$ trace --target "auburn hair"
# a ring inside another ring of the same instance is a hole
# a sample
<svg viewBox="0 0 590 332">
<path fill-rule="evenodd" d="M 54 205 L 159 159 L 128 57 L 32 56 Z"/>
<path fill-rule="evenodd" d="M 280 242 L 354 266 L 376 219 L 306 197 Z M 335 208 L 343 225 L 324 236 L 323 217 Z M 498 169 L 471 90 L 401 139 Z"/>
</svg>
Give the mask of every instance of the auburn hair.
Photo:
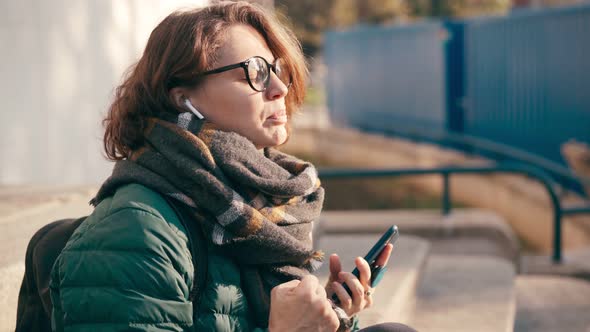
<svg viewBox="0 0 590 332">
<path fill-rule="evenodd" d="M 305 85 L 308 73 L 301 46 L 292 31 L 280 23 L 275 16 L 254 4 L 239 2 L 221 2 L 197 9 L 176 11 L 169 15 L 152 31 L 140 60 L 127 70 L 122 84 L 116 88 L 114 99 L 103 121 L 105 132 L 103 143 L 107 158 L 114 161 L 128 158 L 131 152 L 142 146 L 145 142 L 144 131 L 149 117 L 158 117 L 163 114 L 184 111 L 177 106 L 170 95 L 170 88 L 181 85 L 196 87 L 201 83 L 198 74 L 213 68 L 218 57 L 218 51 L 224 43 L 227 29 L 233 25 L 240 24 L 251 26 L 263 37 L 274 56 L 284 59 L 287 67 L 292 75 L 292 84 L 286 97 L 286 111 L 289 119 L 303 101 L 305 94 Z"/>
</svg>

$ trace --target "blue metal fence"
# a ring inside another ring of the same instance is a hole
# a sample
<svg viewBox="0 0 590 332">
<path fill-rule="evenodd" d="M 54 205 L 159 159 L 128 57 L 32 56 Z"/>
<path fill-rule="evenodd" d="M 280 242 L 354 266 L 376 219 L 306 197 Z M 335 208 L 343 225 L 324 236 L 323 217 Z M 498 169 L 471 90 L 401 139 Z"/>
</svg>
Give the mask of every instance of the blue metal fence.
<svg viewBox="0 0 590 332">
<path fill-rule="evenodd" d="M 446 23 L 432 22 L 403 27 L 364 27 L 342 32 L 327 32 L 325 42 L 325 58 L 328 66 L 327 85 L 328 104 L 333 119 L 337 122 L 368 129 L 392 131 L 409 129 L 461 133 L 488 139 L 521 148 L 549 159 L 563 163 L 559 150 L 561 144 L 571 138 L 590 142 L 590 6 L 586 5 L 563 9 L 521 11 L 506 17 L 488 18 Z"/>
<path fill-rule="evenodd" d="M 563 162 L 560 153 L 560 145 L 571 138 L 590 142 L 590 6 L 565 9 L 523 12 L 505 17 L 466 21 L 464 25 L 465 93 L 463 105 L 463 129 L 465 134 L 481 137 L 518 147 L 556 161 Z"/>
<path fill-rule="evenodd" d="M 393 123 L 407 127 L 446 129 L 445 100 L 444 25 L 437 22 L 430 22 L 401 28 L 389 27 L 360 27 L 344 32 L 330 32 L 325 35 L 324 52 L 329 69 L 326 80 L 327 86 L 328 106 L 334 121 L 358 126 Z"/>
</svg>

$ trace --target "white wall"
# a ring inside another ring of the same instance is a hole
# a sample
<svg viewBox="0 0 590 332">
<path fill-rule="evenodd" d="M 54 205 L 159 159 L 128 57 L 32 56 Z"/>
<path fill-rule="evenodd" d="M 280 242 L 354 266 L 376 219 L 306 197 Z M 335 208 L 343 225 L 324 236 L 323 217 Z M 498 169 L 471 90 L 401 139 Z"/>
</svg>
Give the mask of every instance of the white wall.
<svg viewBox="0 0 590 332">
<path fill-rule="evenodd" d="M 191 7 L 204 5 L 208 0 L 51 0 L 22 0 L 16 1 L 0 0 L 0 184 L 98 184 L 110 174 L 112 163 L 106 161 L 102 155 L 102 127 L 100 122 L 112 98 L 114 89 L 121 80 L 123 72 L 139 58 L 151 31 L 167 14 L 180 7 Z"/>
</svg>

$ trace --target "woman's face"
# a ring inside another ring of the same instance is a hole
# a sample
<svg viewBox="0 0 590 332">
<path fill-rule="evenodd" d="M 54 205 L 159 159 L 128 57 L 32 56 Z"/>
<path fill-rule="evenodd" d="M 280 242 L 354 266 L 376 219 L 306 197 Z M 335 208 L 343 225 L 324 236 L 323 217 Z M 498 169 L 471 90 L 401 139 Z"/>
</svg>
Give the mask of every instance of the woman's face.
<svg viewBox="0 0 590 332">
<path fill-rule="evenodd" d="M 196 88 L 185 93 L 192 103 L 203 115 L 205 119 L 215 124 L 225 131 L 235 132 L 249 139 L 258 149 L 280 145 L 287 139 L 287 117 L 285 101 L 288 89 L 272 71 L 268 87 L 265 91 L 259 92 L 252 89 L 247 81 L 243 67 L 207 76 L 202 84 Z M 244 25 L 236 25 L 228 29 L 225 44 L 221 47 L 216 68 L 241 62 L 254 56 L 261 56 L 270 64 L 275 63 L 275 58 L 261 35 L 252 27 Z"/>
</svg>

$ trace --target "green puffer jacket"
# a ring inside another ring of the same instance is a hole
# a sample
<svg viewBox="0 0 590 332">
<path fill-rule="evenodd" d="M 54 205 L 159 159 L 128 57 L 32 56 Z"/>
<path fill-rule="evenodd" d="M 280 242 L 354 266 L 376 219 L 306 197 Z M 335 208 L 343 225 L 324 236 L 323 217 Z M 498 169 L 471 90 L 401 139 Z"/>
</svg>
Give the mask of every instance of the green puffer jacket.
<svg viewBox="0 0 590 332">
<path fill-rule="evenodd" d="M 241 280 L 238 266 L 232 260 L 217 253 L 210 246 L 208 253 L 208 277 L 207 284 L 201 295 L 200 311 L 195 318 L 188 294 L 193 283 L 193 267 L 186 230 L 171 207 L 161 195 L 137 183 L 123 186 L 111 197 L 102 201 L 91 214 L 73 234 L 53 267 L 50 286 L 53 306 L 52 325 L 55 331 L 263 331 L 254 327 L 247 301 L 240 287 Z"/>
</svg>

